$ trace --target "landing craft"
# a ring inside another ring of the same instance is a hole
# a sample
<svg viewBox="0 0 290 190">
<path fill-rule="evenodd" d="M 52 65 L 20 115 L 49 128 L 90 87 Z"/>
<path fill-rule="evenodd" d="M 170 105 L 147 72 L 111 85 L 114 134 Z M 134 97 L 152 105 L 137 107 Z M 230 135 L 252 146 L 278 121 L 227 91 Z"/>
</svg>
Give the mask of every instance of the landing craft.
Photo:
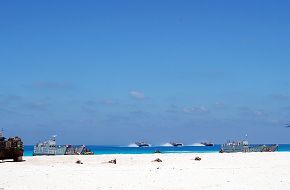
<svg viewBox="0 0 290 190">
<path fill-rule="evenodd" d="M 34 147 L 33 154 L 33 156 L 50 155 L 90 155 L 95 154 L 83 145 L 79 146 L 65 145 L 56 145 L 56 135 L 53 135 L 51 139 L 41 142 L 37 143 Z"/>
<path fill-rule="evenodd" d="M 135 143 L 138 147 L 150 147 L 150 144 L 144 142 L 144 141 L 140 141 Z"/>
<path fill-rule="evenodd" d="M 206 146 L 214 146 L 214 144 L 210 142 L 206 141 L 200 143 L 203 145 Z"/>
<path fill-rule="evenodd" d="M 171 142 L 170 143 L 172 146 L 176 147 L 181 146 L 179 147 L 183 146 L 183 143 Z"/>
<path fill-rule="evenodd" d="M 243 152 L 274 152 L 278 150 L 278 146 L 277 144 L 269 145 L 258 145 L 250 146 L 248 142 L 249 141 L 244 140 L 242 141 L 229 141 L 221 146 L 220 154 L 221 153 L 226 153 Z"/>
</svg>

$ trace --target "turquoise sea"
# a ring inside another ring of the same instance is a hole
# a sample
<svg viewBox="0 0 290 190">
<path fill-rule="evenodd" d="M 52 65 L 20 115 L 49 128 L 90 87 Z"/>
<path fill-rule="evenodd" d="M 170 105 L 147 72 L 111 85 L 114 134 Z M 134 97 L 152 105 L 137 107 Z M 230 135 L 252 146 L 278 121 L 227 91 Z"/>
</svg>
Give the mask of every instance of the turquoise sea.
<svg viewBox="0 0 290 190">
<path fill-rule="evenodd" d="M 150 154 L 154 153 L 154 151 L 158 150 L 162 153 L 215 153 L 219 151 L 221 146 L 222 145 L 206 146 L 185 146 L 179 147 L 165 146 L 141 147 L 135 147 L 113 146 L 109 146 L 93 145 L 89 145 L 85 147 L 87 147 L 97 155 L 106 154 Z M 278 150 L 280 152 L 290 152 L 290 144 L 280 144 Z M 32 156 L 33 150 L 33 146 L 24 146 L 24 156 Z"/>
</svg>

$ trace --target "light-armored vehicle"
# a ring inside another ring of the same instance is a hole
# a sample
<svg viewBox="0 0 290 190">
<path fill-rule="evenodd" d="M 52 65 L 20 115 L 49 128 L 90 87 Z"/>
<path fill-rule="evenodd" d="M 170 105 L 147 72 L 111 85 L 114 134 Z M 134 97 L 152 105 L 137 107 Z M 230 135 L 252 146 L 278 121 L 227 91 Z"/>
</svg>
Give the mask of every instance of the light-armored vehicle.
<svg viewBox="0 0 290 190">
<path fill-rule="evenodd" d="M 23 161 L 22 160 L 24 150 L 23 147 L 23 143 L 19 137 L 11 137 L 7 139 L 4 137 L 3 132 L 4 131 L 0 131 L 0 160 L 11 159 L 12 159 L 17 162 Z"/>
</svg>

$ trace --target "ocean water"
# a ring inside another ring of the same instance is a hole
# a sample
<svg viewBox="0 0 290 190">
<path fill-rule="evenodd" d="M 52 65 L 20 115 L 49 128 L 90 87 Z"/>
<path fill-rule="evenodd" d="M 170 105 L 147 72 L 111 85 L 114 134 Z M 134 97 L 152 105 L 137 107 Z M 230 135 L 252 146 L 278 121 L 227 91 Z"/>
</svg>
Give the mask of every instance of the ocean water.
<svg viewBox="0 0 290 190">
<path fill-rule="evenodd" d="M 180 147 L 164 146 L 142 147 L 133 147 L 127 146 L 129 147 L 119 146 L 107 146 L 93 145 L 89 145 L 85 147 L 87 147 L 97 155 L 106 154 L 150 154 L 154 153 L 154 151 L 158 150 L 162 153 L 215 153 L 219 152 L 221 145 L 207 146 L 184 146 Z M 290 152 L 290 144 L 281 144 L 280 146 L 279 144 L 278 152 Z M 33 146 L 24 146 L 24 156 L 32 156 L 33 152 Z"/>
</svg>

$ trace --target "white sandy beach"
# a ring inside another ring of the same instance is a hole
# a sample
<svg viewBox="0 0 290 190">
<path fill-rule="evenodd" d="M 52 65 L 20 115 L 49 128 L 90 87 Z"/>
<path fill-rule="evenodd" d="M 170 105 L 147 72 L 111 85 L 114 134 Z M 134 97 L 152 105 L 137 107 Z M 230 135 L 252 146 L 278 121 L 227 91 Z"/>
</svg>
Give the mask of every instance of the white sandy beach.
<svg viewBox="0 0 290 190">
<path fill-rule="evenodd" d="M 11 190 L 51 189 L 58 190 L 77 190 L 81 189 L 88 190 L 96 189 L 137 190 L 162 190 L 184 189 L 188 190 L 199 189 L 208 189 L 251 190 L 265 189 L 290 190 L 290 153 L 274 152 L 276 153 L 234 153 L 230 154 L 208 153 L 166 154 L 124 155 L 105 155 L 83 156 L 60 156 L 24 157 L 25 162 L 18 163 L 6 161 L 0 164 L 0 189 Z M 117 164 L 102 163 L 115 158 L 117 159 Z M 164 162 L 150 162 L 158 157 Z M 202 157 L 201 161 L 194 161 L 195 156 Z M 80 159 L 84 164 L 76 164 L 75 161 Z"/>
</svg>

